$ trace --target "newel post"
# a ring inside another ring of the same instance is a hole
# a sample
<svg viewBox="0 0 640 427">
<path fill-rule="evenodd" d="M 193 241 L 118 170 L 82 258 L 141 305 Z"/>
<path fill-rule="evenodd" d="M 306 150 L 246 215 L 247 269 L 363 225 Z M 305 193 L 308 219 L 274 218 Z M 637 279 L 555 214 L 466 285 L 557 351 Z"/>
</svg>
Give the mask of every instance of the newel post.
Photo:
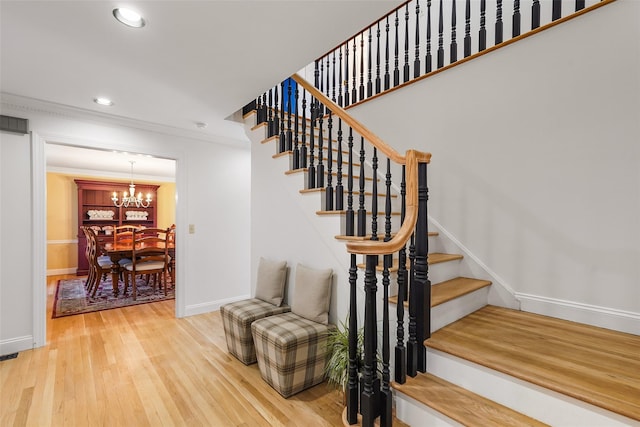
<svg viewBox="0 0 640 427">
<path fill-rule="evenodd" d="M 417 370 L 420 372 L 426 372 L 426 349 L 423 342 L 430 337 L 431 321 L 431 285 L 428 275 L 428 264 L 427 260 L 428 252 L 428 229 L 427 218 L 428 212 L 427 207 L 428 197 L 427 174 L 427 163 L 421 163 L 418 167 L 418 216 L 415 235 L 415 287 L 417 291 L 416 300 L 416 336 L 418 345 L 417 348 Z"/>
</svg>

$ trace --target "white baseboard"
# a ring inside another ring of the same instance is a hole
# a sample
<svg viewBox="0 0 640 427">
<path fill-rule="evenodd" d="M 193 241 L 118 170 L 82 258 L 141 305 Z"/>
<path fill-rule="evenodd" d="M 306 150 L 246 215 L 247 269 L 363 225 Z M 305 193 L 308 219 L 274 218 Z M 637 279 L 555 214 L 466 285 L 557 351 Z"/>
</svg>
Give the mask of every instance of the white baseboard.
<svg viewBox="0 0 640 427">
<path fill-rule="evenodd" d="M 73 267 L 74 268 L 56 269 L 48 269 L 46 273 L 47 276 L 57 275 L 74 274 L 76 273 L 77 268 Z"/>
<path fill-rule="evenodd" d="M 222 300 L 214 301 L 186 306 L 185 312 L 185 316 L 189 316 L 207 313 L 219 310 L 221 306 L 230 303 L 250 298 L 252 297 L 249 295 L 242 295 L 240 296 Z"/>
<path fill-rule="evenodd" d="M 21 337 L 18 337 L 6 340 L 0 341 L 0 356 L 6 355 L 22 351 L 29 350 L 33 349 L 34 344 L 34 340 L 33 336 L 25 336 Z"/>
<path fill-rule="evenodd" d="M 521 307 L 522 311 L 530 312 L 576 322 L 633 334 L 640 335 L 640 313 L 636 313 L 609 308 L 585 304 L 569 301 L 544 297 L 528 294 L 516 293 L 516 297 L 521 301 Z"/>
</svg>

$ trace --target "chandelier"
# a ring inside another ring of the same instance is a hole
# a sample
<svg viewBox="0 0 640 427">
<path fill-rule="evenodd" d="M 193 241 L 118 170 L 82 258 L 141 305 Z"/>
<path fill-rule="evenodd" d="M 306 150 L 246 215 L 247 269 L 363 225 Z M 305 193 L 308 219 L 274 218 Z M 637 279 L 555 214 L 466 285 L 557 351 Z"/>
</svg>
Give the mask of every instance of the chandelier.
<svg viewBox="0 0 640 427">
<path fill-rule="evenodd" d="M 142 194 L 140 191 L 136 197 L 135 193 L 135 185 L 133 182 L 133 166 L 136 161 L 130 161 L 131 165 L 131 182 L 129 185 L 129 193 L 125 190 L 120 201 L 118 200 L 117 193 L 114 191 L 111 199 L 116 207 L 125 207 L 134 206 L 138 208 L 147 208 L 150 204 L 152 200 L 149 192 L 146 198 L 143 202 Z"/>
</svg>

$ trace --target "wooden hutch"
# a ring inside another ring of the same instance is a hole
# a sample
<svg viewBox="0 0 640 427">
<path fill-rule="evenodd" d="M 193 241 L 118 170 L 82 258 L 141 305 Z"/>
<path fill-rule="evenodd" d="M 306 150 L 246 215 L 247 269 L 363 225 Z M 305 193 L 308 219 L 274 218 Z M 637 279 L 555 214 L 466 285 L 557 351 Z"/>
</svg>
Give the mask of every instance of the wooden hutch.
<svg viewBox="0 0 640 427">
<path fill-rule="evenodd" d="M 82 226 L 92 226 L 97 233 L 100 245 L 112 241 L 113 237 L 109 231 L 109 227 L 131 224 L 153 227 L 157 227 L 157 191 L 159 185 L 140 184 L 136 183 L 136 192 L 141 192 L 144 200 L 147 194 L 151 195 L 152 201 L 147 208 L 131 206 L 127 207 L 117 207 L 112 200 L 113 193 L 117 191 L 117 195 L 120 200 L 123 192 L 129 190 L 129 182 L 111 182 L 75 179 L 78 195 L 78 262 L 77 275 L 88 275 L 88 263 L 85 255 L 86 245 L 86 238 L 80 228 Z"/>
</svg>

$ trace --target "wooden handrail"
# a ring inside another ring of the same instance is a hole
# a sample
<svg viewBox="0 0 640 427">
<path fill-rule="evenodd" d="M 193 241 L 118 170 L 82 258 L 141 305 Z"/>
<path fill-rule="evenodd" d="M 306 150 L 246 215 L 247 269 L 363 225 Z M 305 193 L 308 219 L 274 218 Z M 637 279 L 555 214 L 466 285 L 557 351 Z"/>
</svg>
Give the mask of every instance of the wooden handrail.
<svg viewBox="0 0 640 427">
<path fill-rule="evenodd" d="M 326 106 L 336 115 L 390 159 L 396 163 L 406 166 L 406 208 L 404 221 L 400 229 L 393 238 L 388 241 L 376 241 L 370 240 L 350 242 L 346 244 L 348 253 L 368 255 L 383 255 L 398 252 L 409 240 L 417 223 L 418 209 L 418 163 L 430 163 L 431 153 L 414 150 L 408 150 L 405 156 L 401 156 L 398 152 L 369 130 L 352 116 L 299 75 L 295 74 L 291 77 L 312 95 Z"/>
<path fill-rule="evenodd" d="M 406 164 L 406 159 L 390 146 L 368 129 L 320 91 L 296 73 L 291 77 L 317 99 L 321 101 L 324 105 L 328 106 L 330 110 L 348 124 L 355 131 L 363 137 L 394 162 L 400 164 Z M 423 153 L 426 155 L 431 156 L 427 153 Z"/>
</svg>

